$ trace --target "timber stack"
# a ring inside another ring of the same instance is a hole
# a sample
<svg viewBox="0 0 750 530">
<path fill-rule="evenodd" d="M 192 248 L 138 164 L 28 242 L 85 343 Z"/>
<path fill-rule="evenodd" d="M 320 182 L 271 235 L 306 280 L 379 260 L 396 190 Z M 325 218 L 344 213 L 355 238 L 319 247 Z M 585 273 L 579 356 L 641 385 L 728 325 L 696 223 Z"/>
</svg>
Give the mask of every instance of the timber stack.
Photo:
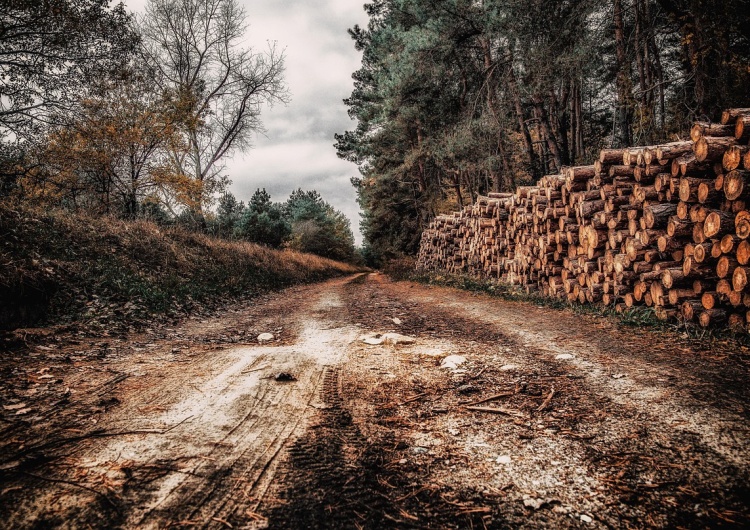
<svg viewBox="0 0 750 530">
<path fill-rule="evenodd" d="M 602 150 L 594 165 L 563 168 L 560 174 L 544 176 L 535 186 L 521 186 L 513 193 L 491 193 L 456 213 L 437 216 L 423 233 L 418 258 L 418 269 L 462 273 L 525 287 L 551 297 L 578 303 L 602 303 L 620 310 L 641 305 L 653 308 L 658 318 L 694 321 L 705 327 L 729 324 L 732 328 L 750 330 L 750 108 L 725 110 L 720 124 L 695 122 L 688 140 L 652 146 Z"/>
</svg>

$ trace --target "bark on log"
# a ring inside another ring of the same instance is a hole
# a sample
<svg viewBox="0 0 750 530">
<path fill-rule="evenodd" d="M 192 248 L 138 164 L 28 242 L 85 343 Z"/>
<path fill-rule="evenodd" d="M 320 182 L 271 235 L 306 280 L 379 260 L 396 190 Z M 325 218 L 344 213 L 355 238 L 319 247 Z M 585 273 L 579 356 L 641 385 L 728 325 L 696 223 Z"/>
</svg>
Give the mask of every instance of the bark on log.
<svg viewBox="0 0 750 530">
<path fill-rule="evenodd" d="M 733 108 L 731 109 L 727 109 L 723 111 L 721 119 L 721 123 L 725 125 L 728 124 L 734 124 L 735 120 L 740 116 L 744 114 L 750 114 L 750 108 Z"/>
<path fill-rule="evenodd" d="M 721 137 L 732 136 L 734 135 L 735 129 L 733 125 L 725 125 L 717 123 L 697 122 L 692 126 L 690 134 L 691 140 L 696 143 L 700 138 L 704 136 Z"/>
<path fill-rule="evenodd" d="M 726 150 L 737 143 L 735 137 L 712 137 L 704 136 L 694 143 L 694 149 L 695 157 L 697 162 L 714 161 L 722 158 Z"/>
</svg>

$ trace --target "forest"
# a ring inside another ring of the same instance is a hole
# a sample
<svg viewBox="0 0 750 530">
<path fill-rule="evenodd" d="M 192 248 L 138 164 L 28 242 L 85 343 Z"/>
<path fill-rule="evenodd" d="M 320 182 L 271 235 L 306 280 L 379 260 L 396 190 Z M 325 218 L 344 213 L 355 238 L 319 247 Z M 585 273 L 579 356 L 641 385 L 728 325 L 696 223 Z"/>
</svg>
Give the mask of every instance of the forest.
<svg viewBox="0 0 750 530">
<path fill-rule="evenodd" d="M 346 261 L 356 260 L 354 240 L 348 219 L 313 190 L 296 190 L 285 203 L 272 203 L 267 191 L 259 189 L 246 205 L 229 193 L 226 160 L 250 148 L 256 135 L 264 132 L 260 111 L 269 104 L 284 104 L 291 98 L 285 82 L 284 53 L 273 44 L 259 51 L 245 45 L 248 16 L 237 0 L 149 0 L 141 17 L 129 13 L 123 5 L 104 0 L 22 0 L 0 3 L 0 203 L 14 207 L 60 209 L 72 213 L 129 220 L 145 220 L 233 240 L 250 241 L 275 248 L 284 247 Z"/>
<path fill-rule="evenodd" d="M 601 149 L 688 139 L 693 121 L 719 121 L 722 109 L 747 105 L 750 82 L 750 3 L 746 0 L 609 0 L 605 2 L 532 0 L 376 0 L 365 5 L 370 20 L 366 27 L 354 26 L 349 32 L 356 48 L 363 53 L 362 68 L 354 73 L 355 89 L 345 102 L 357 127 L 336 136 L 338 155 L 359 165 L 361 175 L 353 180 L 363 212 L 362 228 L 371 255 L 384 259 L 416 253 L 423 228 L 436 216 L 474 203 L 479 194 L 513 190 L 517 185 L 530 184 L 567 166 L 593 163 Z"/>
</svg>

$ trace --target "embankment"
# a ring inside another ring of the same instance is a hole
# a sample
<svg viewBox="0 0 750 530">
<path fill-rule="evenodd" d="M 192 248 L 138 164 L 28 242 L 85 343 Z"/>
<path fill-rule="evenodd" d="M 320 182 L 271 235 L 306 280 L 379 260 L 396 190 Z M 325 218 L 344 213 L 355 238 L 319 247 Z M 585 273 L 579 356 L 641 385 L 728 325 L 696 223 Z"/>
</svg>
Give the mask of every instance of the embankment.
<svg viewBox="0 0 750 530">
<path fill-rule="evenodd" d="M 270 249 L 250 243 L 227 241 L 175 228 L 164 228 L 145 221 L 132 222 L 59 212 L 44 212 L 15 208 L 0 208 L 0 331 L 53 324 L 74 326 L 91 331 L 125 329 L 147 322 L 156 315 L 183 315 L 203 306 L 213 306 L 224 301 L 254 295 L 294 284 L 318 281 L 338 275 L 357 272 L 357 267 L 306 254 Z"/>
</svg>

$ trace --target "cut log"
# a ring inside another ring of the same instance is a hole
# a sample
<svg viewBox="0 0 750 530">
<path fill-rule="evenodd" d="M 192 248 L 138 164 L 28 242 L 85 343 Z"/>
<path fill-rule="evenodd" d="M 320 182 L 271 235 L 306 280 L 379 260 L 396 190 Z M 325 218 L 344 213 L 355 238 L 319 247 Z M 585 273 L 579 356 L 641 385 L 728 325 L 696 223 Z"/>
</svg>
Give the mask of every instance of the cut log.
<svg viewBox="0 0 750 530">
<path fill-rule="evenodd" d="M 701 263 L 705 262 L 707 258 L 711 255 L 712 241 L 707 241 L 702 243 L 695 246 L 694 249 L 693 258 L 697 263 Z"/>
<path fill-rule="evenodd" d="M 683 238 L 688 236 L 692 236 L 694 222 L 687 220 L 681 220 L 674 216 L 669 219 L 667 226 L 667 235 L 671 238 Z M 659 247 L 659 251 L 666 251 Z"/>
<path fill-rule="evenodd" d="M 701 304 L 704 309 L 712 309 L 718 305 L 719 305 L 719 294 L 716 292 L 704 292 L 701 297 Z"/>
<path fill-rule="evenodd" d="M 716 284 L 715 290 L 720 296 L 724 297 L 728 296 L 732 291 L 732 286 L 729 280 L 725 279 L 720 279 Z"/>
<path fill-rule="evenodd" d="M 735 245 L 739 244 L 739 238 L 734 234 L 727 234 L 723 237 L 722 237 L 719 243 L 719 250 L 724 254 L 729 254 L 735 247 Z"/>
<path fill-rule="evenodd" d="M 690 321 L 694 320 L 695 316 L 700 313 L 703 309 L 700 300 L 689 299 L 684 301 L 680 307 L 680 311 L 683 317 L 686 321 Z"/>
<path fill-rule="evenodd" d="M 668 300 L 670 305 L 676 306 L 680 305 L 683 301 L 687 300 L 691 300 L 695 299 L 695 294 L 692 289 L 684 288 L 677 288 L 668 290 Z"/>
<path fill-rule="evenodd" d="M 679 176 L 695 176 L 693 177 L 701 176 L 708 178 L 716 175 L 714 169 L 712 162 L 699 162 L 693 154 L 693 158 L 683 159 L 682 157 L 674 160 L 680 162 L 678 168 Z"/>
<path fill-rule="evenodd" d="M 690 275 L 686 275 L 681 267 L 679 268 L 675 267 L 673 268 L 669 268 L 662 271 L 661 281 L 663 286 L 668 289 L 675 287 L 681 284 L 686 284 L 690 279 Z"/>
<path fill-rule="evenodd" d="M 695 140 L 691 141 L 681 141 L 657 146 L 655 150 L 656 159 L 660 161 L 672 160 L 673 159 L 688 153 L 692 152 L 693 146 Z"/>
<path fill-rule="evenodd" d="M 691 140 L 696 143 L 703 136 L 723 137 L 730 136 L 734 136 L 735 129 L 734 125 L 725 125 L 717 123 L 697 122 L 692 126 L 690 134 Z"/>
<path fill-rule="evenodd" d="M 627 165 L 614 165 L 609 168 L 609 173 L 608 173 L 610 177 L 634 177 L 635 169 L 633 166 Z"/>
<path fill-rule="evenodd" d="M 723 156 L 722 161 L 722 166 L 724 170 L 731 171 L 739 168 L 743 163 L 743 159 L 746 154 L 750 152 L 750 146 L 744 145 L 734 145 L 727 150 Z"/>
<path fill-rule="evenodd" d="M 689 211 L 688 217 L 692 222 L 696 223 L 705 221 L 707 217 L 711 210 L 702 205 L 698 204 L 694 204 L 690 206 Z"/>
<path fill-rule="evenodd" d="M 704 222 L 697 222 L 693 224 L 692 240 L 695 244 L 699 244 L 705 242 L 706 238 L 704 231 Z"/>
<path fill-rule="evenodd" d="M 713 309 L 704 311 L 700 313 L 699 318 L 699 323 L 701 327 L 707 328 L 713 325 L 715 326 L 726 322 L 728 317 L 726 310 L 722 309 L 715 308 Z"/>
<path fill-rule="evenodd" d="M 589 180 L 593 178 L 597 173 L 594 164 L 589 166 L 581 166 L 571 167 L 564 173 L 566 178 L 566 184 L 569 182 L 584 182 Z"/>
<path fill-rule="evenodd" d="M 681 201 L 692 203 L 698 202 L 698 188 L 701 183 L 713 184 L 712 180 L 689 177 L 683 177 L 680 179 L 679 190 L 679 197 Z"/>
<path fill-rule="evenodd" d="M 750 171 L 740 170 L 734 170 L 724 175 L 724 193 L 727 200 L 734 200 L 750 196 L 750 186 L 744 186 L 750 179 Z"/>
<path fill-rule="evenodd" d="M 745 239 L 740 241 L 738 245 L 737 244 L 736 254 L 735 254 L 739 264 L 744 266 L 750 263 L 750 243 Z"/>
<path fill-rule="evenodd" d="M 731 213 L 718 210 L 714 210 L 709 213 L 703 225 L 703 233 L 706 238 L 710 238 L 715 236 L 718 234 L 728 233 L 735 230 L 735 220 Z"/>
<path fill-rule="evenodd" d="M 698 202 L 702 204 L 710 203 L 714 203 L 720 200 L 721 196 L 723 195 L 721 191 L 715 189 L 715 183 L 707 182 L 700 182 L 698 189 Z"/>
<path fill-rule="evenodd" d="M 737 213 L 735 217 L 735 232 L 738 237 L 742 239 L 747 239 L 750 235 L 750 211 L 742 210 Z"/>
<path fill-rule="evenodd" d="M 741 115 L 750 114 L 750 108 L 731 108 L 723 111 L 721 119 L 721 123 L 725 125 L 728 124 L 734 124 L 736 119 Z"/>
<path fill-rule="evenodd" d="M 609 165 L 617 163 L 622 163 L 625 149 L 604 149 L 600 151 L 599 160 L 602 164 Z M 732 126 L 732 135 L 734 131 Z"/>
<path fill-rule="evenodd" d="M 725 255 L 721 257 L 717 263 L 716 268 L 716 273 L 719 278 L 724 278 L 731 277 L 734 271 L 739 265 L 738 261 L 735 259 Z"/>
<path fill-rule="evenodd" d="M 750 268 L 741 266 L 739 266 L 732 272 L 732 286 L 735 291 L 741 292 L 748 284 L 748 275 L 750 275 Z"/>
<path fill-rule="evenodd" d="M 693 150 L 697 162 L 713 161 L 721 159 L 728 148 L 737 143 L 734 137 L 714 137 L 704 136 L 695 142 Z"/>
</svg>

